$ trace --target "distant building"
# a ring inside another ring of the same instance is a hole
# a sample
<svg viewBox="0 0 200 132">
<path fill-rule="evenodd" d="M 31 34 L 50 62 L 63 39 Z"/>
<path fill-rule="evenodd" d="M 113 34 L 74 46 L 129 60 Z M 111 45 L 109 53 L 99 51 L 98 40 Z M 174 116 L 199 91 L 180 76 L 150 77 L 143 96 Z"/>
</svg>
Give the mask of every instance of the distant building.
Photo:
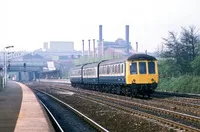
<svg viewBox="0 0 200 132">
<path fill-rule="evenodd" d="M 127 54 L 126 55 L 126 50 L 124 49 L 110 48 L 106 49 L 104 52 L 104 56 L 111 57 L 112 58 L 116 58 L 122 56 L 126 56 Z M 132 54 L 137 53 L 135 51 L 131 49 L 130 51 L 129 49 L 129 53 Z"/>
<path fill-rule="evenodd" d="M 48 42 L 44 42 L 43 44 L 43 48 L 46 52 L 48 49 Z"/>
<path fill-rule="evenodd" d="M 113 42 L 109 41 L 105 41 L 103 42 L 104 56 L 107 52 L 108 55 L 110 50 L 111 53 L 118 53 L 119 51 L 119 55 L 121 52 L 123 55 L 127 55 L 127 48 L 128 48 L 125 40 L 124 40 L 120 38 L 118 39 L 117 40 Z M 102 43 L 100 43 L 98 47 L 98 52 L 101 57 L 102 54 Z M 134 52 L 132 48 L 130 41 L 129 44 L 129 49 L 130 53 L 133 52 Z"/>
<path fill-rule="evenodd" d="M 23 61 L 34 61 L 32 62 L 37 61 L 43 61 L 43 59 L 44 59 L 41 55 L 37 54 L 30 53 L 23 56 Z"/>
<path fill-rule="evenodd" d="M 50 47 L 49 51 L 60 52 L 65 51 L 66 52 L 70 51 L 74 51 L 74 42 L 68 41 L 50 41 Z"/>
</svg>

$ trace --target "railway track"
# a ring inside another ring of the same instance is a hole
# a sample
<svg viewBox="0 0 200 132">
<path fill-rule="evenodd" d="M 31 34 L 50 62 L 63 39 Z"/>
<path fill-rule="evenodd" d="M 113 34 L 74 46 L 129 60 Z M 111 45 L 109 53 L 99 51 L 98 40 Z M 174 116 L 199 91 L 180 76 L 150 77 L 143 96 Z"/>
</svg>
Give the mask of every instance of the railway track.
<svg viewBox="0 0 200 132">
<path fill-rule="evenodd" d="M 175 98 L 171 99 L 167 98 L 168 99 L 158 98 L 153 98 L 153 101 L 148 101 L 143 99 L 143 100 L 136 98 L 132 98 L 125 96 L 121 96 L 119 97 L 125 100 L 130 100 L 149 105 L 150 103 L 153 106 L 158 107 L 162 107 L 166 109 L 172 110 L 178 112 L 189 114 L 195 116 L 200 116 L 200 110 L 199 112 L 200 105 L 196 103 L 193 103 L 187 101 L 189 100 L 193 100 L 195 99 L 193 98 L 186 98 L 182 99 L 182 97 L 178 97 L 174 99 Z M 70 84 L 65 84 L 59 83 L 58 87 L 63 86 L 63 87 L 70 86 Z M 115 98 L 120 95 L 110 94 L 108 95 L 114 97 L 116 97 Z M 102 93 L 100 94 L 106 95 L 109 93 Z M 194 100 L 196 100 L 200 101 L 200 100 L 196 99 Z M 96 92 L 94 91 L 89 91 L 92 92 Z M 57 87 L 56 84 L 55 86 Z M 182 94 L 181 96 L 183 96 Z M 164 103 L 166 104 L 163 104 Z M 169 105 L 166 105 L 167 104 Z"/>
<path fill-rule="evenodd" d="M 131 101 L 123 100 L 98 94 L 91 93 L 81 91 L 78 94 L 81 98 L 94 101 L 100 103 L 106 104 L 110 106 L 124 111 L 129 112 L 148 118 L 153 119 L 164 124 L 166 124 L 170 126 L 171 127 L 178 128 L 182 130 L 191 131 L 200 131 L 199 128 L 200 118 L 198 117 L 185 114 L 168 110 L 154 107 L 142 104 L 136 103 Z M 161 114 L 167 115 L 169 119 L 166 119 L 166 117 L 162 117 L 163 116 Z M 178 120 L 186 120 L 183 122 L 184 121 L 178 123 Z M 66 88 L 62 89 L 62 88 L 58 90 L 66 90 Z M 67 90 L 75 92 L 73 90 L 69 89 Z M 75 91 L 76 93 L 77 91 L 77 90 Z M 176 119 L 176 120 L 173 119 L 177 118 Z M 160 117 L 157 116 L 162 116 Z M 195 124 L 197 125 L 192 125 Z"/>
<path fill-rule="evenodd" d="M 115 97 L 116 98 L 116 95 L 110 94 L 109 95 L 110 97 L 107 97 L 108 95 L 106 95 L 107 93 L 101 93 L 101 95 L 94 94 L 96 92 L 94 91 L 89 91 L 84 93 L 83 90 L 79 95 L 80 97 L 88 100 L 93 101 L 100 103 L 106 104 L 115 108 L 130 112 L 132 111 L 132 113 L 140 115 L 143 115 L 148 118 L 153 119 L 165 124 L 169 124 L 167 125 L 172 126 L 175 128 L 179 128 L 183 130 L 190 131 L 199 131 L 200 125 L 199 126 L 200 121 L 199 117 L 186 114 L 185 114 L 178 112 L 167 110 L 160 108 L 150 106 L 125 100 L 121 102 L 121 97 L 120 99 L 114 99 L 113 101 L 114 95 Z M 160 100 L 157 100 L 157 101 L 179 105 L 196 108 L 198 109 L 200 105 L 183 102 L 165 99 L 155 98 Z M 152 111 L 158 113 L 163 114 L 169 116 L 173 119 L 177 119 L 176 120 L 166 119 L 166 117 L 158 117 L 159 119 L 155 119 L 157 118 L 157 116 L 152 114 L 153 113 L 148 113 L 148 111 Z M 59 88 L 60 86 L 60 89 L 65 90 L 73 91 L 74 93 L 74 90 L 77 92 L 78 90 L 76 89 L 68 89 L 62 87 L 62 86 L 71 85 L 69 84 L 58 84 L 60 85 L 55 85 L 51 88 Z M 192 99 L 191 100 L 199 101 L 200 100 L 196 97 L 190 96 L 188 98 L 184 98 L 184 99 L 188 100 Z M 130 107 L 133 106 L 138 108 L 140 109 L 135 110 L 132 108 Z M 141 108 L 147 110 L 147 111 L 141 111 L 140 107 Z M 83 96 L 83 93 L 87 95 L 87 96 Z M 122 97 L 125 98 L 131 98 L 129 97 Z M 92 97 L 91 97 L 91 93 L 93 93 Z M 181 97 L 182 99 L 182 95 L 177 97 Z M 183 122 L 177 122 L 181 120 Z M 124 105 L 125 103 L 127 106 Z M 103 94 L 104 94 L 103 97 L 102 94 Z M 119 108 L 122 107 L 123 106 L 123 108 Z M 88 96 L 89 95 L 90 95 L 90 97 Z M 143 114 L 148 114 L 146 115 Z"/>
<path fill-rule="evenodd" d="M 63 132 L 66 131 L 75 131 L 73 132 L 80 131 L 85 131 L 98 132 L 96 131 L 104 132 L 108 132 L 108 130 L 107 130 L 92 120 L 69 105 L 55 97 L 54 96 L 47 93 L 46 92 L 34 89 L 34 90 L 36 94 L 40 100 L 41 104 L 43 105 L 50 116 L 51 119 L 56 130 L 57 131 Z"/>
<path fill-rule="evenodd" d="M 160 94 L 162 98 L 164 96 L 169 97 L 182 97 L 187 98 L 200 99 L 200 95 L 198 94 L 183 93 L 168 92 L 157 91 L 152 95 L 155 97 L 160 97 Z"/>
</svg>

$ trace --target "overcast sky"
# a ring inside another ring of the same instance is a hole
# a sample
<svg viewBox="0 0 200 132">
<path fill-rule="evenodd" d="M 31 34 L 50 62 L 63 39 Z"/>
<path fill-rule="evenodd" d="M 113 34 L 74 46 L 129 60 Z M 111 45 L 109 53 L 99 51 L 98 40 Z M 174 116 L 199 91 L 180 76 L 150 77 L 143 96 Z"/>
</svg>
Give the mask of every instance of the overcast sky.
<svg viewBox="0 0 200 132">
<path fill-rule="evenodd" d="M 200 28 L 200 0 L 1 0 L 0 3 L 0 49 L 8 45 L 14 45 L 16 50 L 26 50 L 30 51 L 35 49 L 42 48 L 43 42 L 56 41 L 74 41 L 75 45 L 75 49 L 81 49 L 82 39 L 88 40 L 93 38 L 98 39 L 98 25 L 103 24 L 103 39 L 107 41 L 114 41 L 118 38 L 125 38 L 125 26 L 126 24 L 130 25 L 130 40 L 134 45 L 137 40 L 139 43 L 139 51 L 143 51 L 146 49 L 153 52 L 162 41 L 161 37 L 167 37 L 168 30 L 179 31 L 181 26 L 195 25 L 196 27 Z"/>
</svg>

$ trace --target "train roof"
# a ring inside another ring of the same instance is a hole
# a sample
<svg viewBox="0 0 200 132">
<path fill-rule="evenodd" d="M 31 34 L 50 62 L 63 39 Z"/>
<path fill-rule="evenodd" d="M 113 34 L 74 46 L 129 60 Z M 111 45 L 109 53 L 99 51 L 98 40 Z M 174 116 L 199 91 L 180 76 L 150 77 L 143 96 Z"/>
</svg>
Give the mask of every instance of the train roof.
<svg viewBox="0 0 200 132">
<path fill-rule="evenodd" d="M 116 59 L 111 60 L 107 60 L 99 64 L 102 65 L 112 64 L 119 63 L 123 63 L 127 60 L 125 56 L 124 58 Z"/>
<path fill-rule="evenodd" d="M 94 67 L 98 66 L 98 64 L 102 65 L 106 65 L 118 63 L 125 63 L 126 61 L 137 60 L 147 60 L 151 61 L 158 60 L 154 57 L 146 54 L 134 54 L 132 55 L 118 59 L 108 60 L 104 60 L 100 62 L 91 63 L 83 64 L 85 65 L 80 65 L 76 66 L 73 68 L 71 69 L 81 69 L 82 67 L 85 68 Z"/>
<path fill-rule="evenodd" d="M 98 66 L 99 62 L 95 62 L 97 63 L 93 63 L 87 64 L 84 66 L 82 67 L 85 68 L 94 67 Z"/>
<path fill-rule="evenodd" d="M 72 67 L 70 70 L 81 69 L 82 65 L 77 65 L 79 66 Z"/>
<path fill-rule="evenodd" d="M 154 57 L 146 54 L 134 54 L 123 58 L 110 60 L 105 61 L 99 64 L 102 65 L 112 64 L 119 63 L 123 63 L 127 61 L 136 60 L 150 60 L 148 61 L 158 60 Z"/>
<path fill-rule="evenodd" d="M 153 61 L 154 60 L 158 60 L 154 57 L 146 54 L 134 54 L 128 57 L 127 58 L 128 61 L 133 60 L 149 60 Z"/>
<path fill-rule="evenodd" d="M 80 69 L 84 66 L 88 64 L 92 64 L 93 63 L 87 63 L 87 64 L 75 65 L 75 66 L 71 68 L 71 70 Z"/>
</svg>

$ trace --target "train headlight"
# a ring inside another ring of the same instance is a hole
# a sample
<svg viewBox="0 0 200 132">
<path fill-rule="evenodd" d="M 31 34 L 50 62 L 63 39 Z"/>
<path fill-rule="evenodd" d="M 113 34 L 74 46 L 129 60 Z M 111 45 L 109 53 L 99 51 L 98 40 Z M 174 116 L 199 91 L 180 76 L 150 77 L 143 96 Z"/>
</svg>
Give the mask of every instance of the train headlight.
<svg viewBox="0 0 200 132">
<path fill-rule="evenodd" d="M 151 81 L 154 83 L 155 81 L 152 77 Z"/>
<path fill-rule="evenodd" d="M 132 83 L 136 83 L 136 81 L 137 80 L 133 79 Z"/>
</svg>

